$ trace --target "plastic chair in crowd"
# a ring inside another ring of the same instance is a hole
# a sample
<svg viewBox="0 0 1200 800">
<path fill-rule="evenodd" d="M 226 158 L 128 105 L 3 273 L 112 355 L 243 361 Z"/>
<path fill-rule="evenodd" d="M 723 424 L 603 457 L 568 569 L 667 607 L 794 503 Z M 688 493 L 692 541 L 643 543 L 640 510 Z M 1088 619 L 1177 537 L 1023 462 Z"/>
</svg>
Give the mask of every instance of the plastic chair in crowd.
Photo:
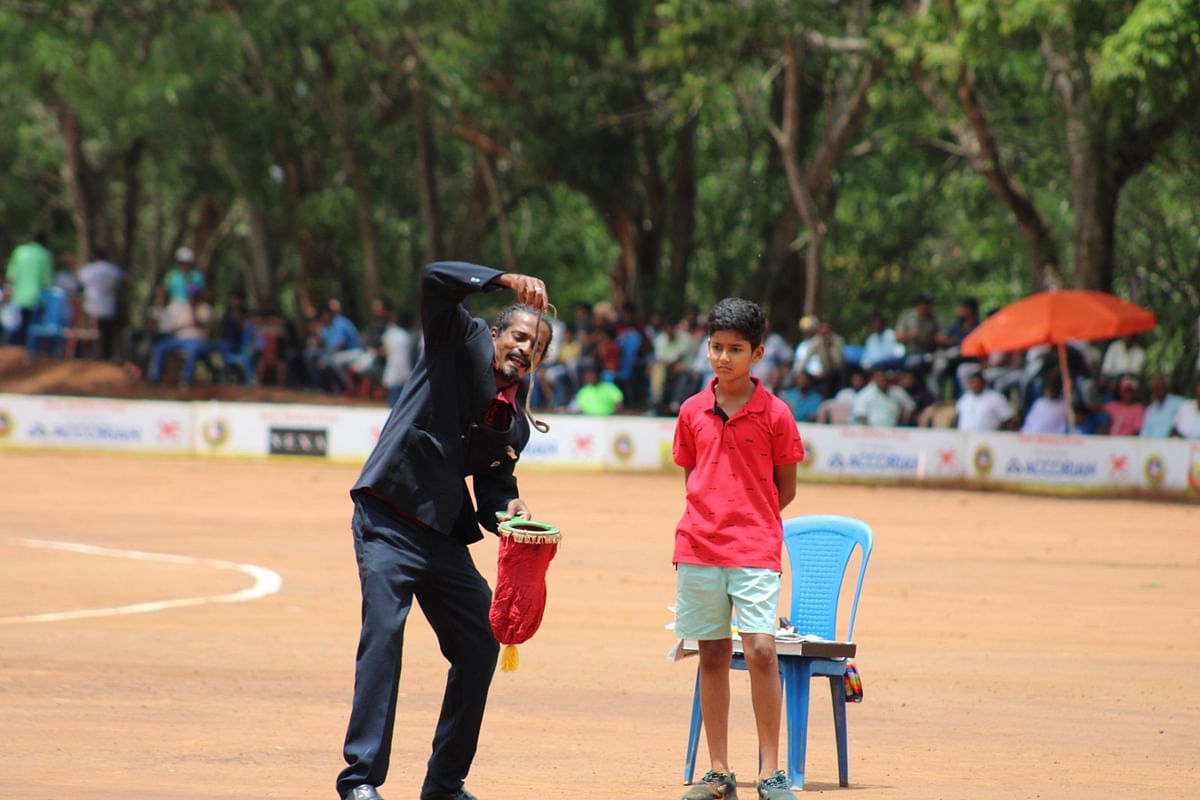
<svg viewBox="0 0 1200 800">
<path fill-rule="evenodd" d="M 796 633 L 833 641 L 853 642 L 854 625 L 865 572 L 873 547 L 873 531 L 866 523 L 853 518 L 831 515 L 811 515 L 784 520 L 784 543 L 791 569 L 791 597 L 789 618 Z M 842 658 L 824 658 L 780 654 L 778 658 L 783 688 L 787 736 L 786 770 L 791 787 L 803 789 L 811 677 L 828 677 L 832 700 L 840 787 L 848 786 L 848 756 L 845 677 L 850 660 Z M 856 547 L 862 551 L 845 633 L 837 630 L 837 613 L 847 567 Z M 700 705 L 698 668 L 684 772 L 684 783 L 692 783 L 702 720 Z M 746 669 L 742 654 L 734 654 L 733 668 Z"/>
<path fill-rule="evenodd" d="M 239 349 L 233 352 L 226 349 L 221 350 L 221 363 L 220 378 L 222 382 L 226 381 L 231 370 L 235 369 L 240 371 L 244 384 L 249 385 L 254 383 L 257 374 L 256 363 L 262 348 L 262 344 L 260 335 L 252 323 L 244 323 L 242 331 L 242 337 Z"/>
<path fill-rule="evenodd" d="M 57 352 L 64 344 L 66 332 L 72 310 L 65 291 L 60 287 L 50 287 L 41 291 L 39 310 L 26 335 L 27 357 L 31 358 L 38 352 L 39 344 L 49 341 L 51 353 Z"/>
</svg>

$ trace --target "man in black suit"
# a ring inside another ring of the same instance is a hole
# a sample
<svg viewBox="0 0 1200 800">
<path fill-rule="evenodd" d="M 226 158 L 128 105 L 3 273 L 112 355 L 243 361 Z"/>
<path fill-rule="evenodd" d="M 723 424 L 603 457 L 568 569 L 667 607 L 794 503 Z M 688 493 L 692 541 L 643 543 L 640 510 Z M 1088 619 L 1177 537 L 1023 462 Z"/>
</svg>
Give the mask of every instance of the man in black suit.
<svg viewBox="0 0 1200 800">
<path fill-rule="evenodd" d="M 451 665 L 421 796 L 422 800 L 474 800 L 462 785 L 475 753 L 487 695 L 499 649 L 488 620 L 492 592 L 472 561 L 467 545 L 482 538 L 479 525 L 495 533 L 498 520 L 531 516 L 519 494 L 513 467 L 531 432 L 517 405 L 516 389 L 542 356 L 553 332 L 544 314 L 550 304 L 542 280 L 460 262 L 440 262 L 425 267 L 420 290 L 424 349 L 351 493 L 354 503 L 352 528 L 362 591 L 362 625 L 356 661 L 354 699 L 343 752 L 348 765 L 337 778 L 337 791 L 343 800 L 375 800 L 388 771 L 400 673 L 404 626 L 414 595 L 438 638 L 441 651 Z M 462 303 L 469 295 L 503 288 L 515 291 L 517 304 L 504 309 L 493 328 L 471 315 Z M 474 505 L 464 477 L 473 476 Z"/>
</svg>

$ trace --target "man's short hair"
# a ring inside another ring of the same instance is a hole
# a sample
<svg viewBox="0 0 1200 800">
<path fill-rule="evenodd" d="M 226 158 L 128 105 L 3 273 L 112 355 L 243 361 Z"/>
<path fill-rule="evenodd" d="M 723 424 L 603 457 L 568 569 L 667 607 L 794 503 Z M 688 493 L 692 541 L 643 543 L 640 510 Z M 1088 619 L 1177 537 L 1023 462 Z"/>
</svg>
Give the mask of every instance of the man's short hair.
<svg viewBox="0 0 1200 800">
<path fill-rule="evenodd" d="M 766 325 L 765 316 L 760 306 L 752 301 L 734 297 L 723 299 L 713 306 L 707 315 L 706 330 L 709 336 L 718 331 L 732 331 L 748 341 L 752 348 L 757 348 L 763 341 Z"/>
</svg>

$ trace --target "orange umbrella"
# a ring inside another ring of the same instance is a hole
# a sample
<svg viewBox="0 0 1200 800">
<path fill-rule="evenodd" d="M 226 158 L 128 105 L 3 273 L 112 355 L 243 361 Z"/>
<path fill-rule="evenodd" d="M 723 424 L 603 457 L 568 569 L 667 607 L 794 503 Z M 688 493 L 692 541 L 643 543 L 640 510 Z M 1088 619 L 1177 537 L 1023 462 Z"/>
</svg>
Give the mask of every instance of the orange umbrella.
<svg viewBox="0 0 1200 800">
<path fill-rule="evenodd" d="M 1042 344 L 1060 345 L 1069 340 L 1113 339 L 1154 329 L 1156 322 L 1155 315 L 1146 309 L 1103 292 L 1079 290 L 1052 290 L 1035 294 L 1005 307 L 986 319 L 961 342 L 961 353 L 965 356 L 980 356 L 993 351 L 1020 351 Z"/>
<path fill-rule="evenodd" d="M 1073 426 L 1071 381 L 1067 367 L 1065 342 L 1069 340 L 1089 340 L 1117 338 L 1154 329 L 1156 322 L 1155 315 L 1146 309 L 1106 293 L 1086 290 L 1059 290 L 1051 289 L 1027 297 L 1001 309 L 987 318 L 962 341 L 960 351 L 963 356 L 979 356 L 995 351 L 1022 351 L 1034 346 L 1049 344 L 1057 347 L 1069 420 Z"/>
</svg>

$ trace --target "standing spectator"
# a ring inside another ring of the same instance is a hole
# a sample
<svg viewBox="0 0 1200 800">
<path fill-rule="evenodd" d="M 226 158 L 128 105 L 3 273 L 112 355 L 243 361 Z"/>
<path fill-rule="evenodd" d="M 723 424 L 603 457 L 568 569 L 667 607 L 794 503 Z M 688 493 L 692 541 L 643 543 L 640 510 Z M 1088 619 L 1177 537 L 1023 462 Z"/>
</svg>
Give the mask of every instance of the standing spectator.
<svg viewBox="0 0 1200 800">
<path fill-rule="evenodd" d="M 807 317 L 801 322 L 815 332 L 797 348 L 792 370 L 793 375 L 801 371 L 807 372 L 813 379 L 814 384 L 825 396 L 831 396 L 841 384 L 843 369 L 845 364 L 844 345 L 842 338 L 835 333 L 829 323 L 820 321 L 814 317 Z"/>
<path fill-rule="evenodd" d="M 1200 439 L 1200 378 L 1195 383 L 1193 389 L 1193 398 L 1180 404 L 1176 412 L 1173 424 L 1174 435 L 1187 439 Z"/>
<path fill-rule="evenodd" d="M 45 234 L 39 232 L 32 241 L 17 246 L 11 254 L 5 275 L 7 289 L 4 293 L 9 302 L 16 306 L 20 315 L 20 324 L 9 336 L 11 344 L 24 345 L 28 331 L 41 304 L 41 294 L 43 290 L 51 287 L 53 282 L 53 256 L 47 247 Z"/>
<path fill-rule="evenodd" d="M 924 292 L 917 297 L 913 308 L 908 309 L 901 313 L 895 328 L 895 335 L 898 342 L 906 348 L 907 357 L 906 364 L 926 370 L 937 347 L 937 335 L 940 329 L 940 323 L 933 310 L 933 299 L 931 294 Z"/>
<path fill-rule="evenodd" d="M 1104 354 L 1100 369 L 1100 374 L 1107 384 L 1115 381 L 1122 375 L 1130 375 L 1137 376 L 1141 374 L 1145 361 L 1145 351 L 1137 342 L 1135 336 L 1130 335 L 1113 341 L 1108 347 Z"/>
<path fill-rule="evenodd" d="M 115 354 L 118 329 L 118 315 L 120 290 L 126 278 L 125 271 L 108 261 L 107 252 L 102 248 L 96 248 L 96 259 L 80 268 L 78 276 L 83 288 L 83 307 L 85 314 L 96 322 L 98 334 L 99 356 L 101 360 L 111 360 Z"/>
<path fill-rule="evenodd" d="M 1103 407 L 1111 421 L 1110 434 L 1116 436 L 1139 436 L 1145 417 L 1145 407 L 1138 399 L 1138 383 L 1136 378 L 1129 374 L 1119 379 L 1116 398 L 1106 403 Z"/>
<path fill-rule="evenodd" d="M 967 382 L 967 389 L 956 402 L 957 417 L 956 426 L 960 431 L 998 431 L 1013 419 L 1013 412 L 1007 400 L 998 392 L 986 386 L 981 369 L 976 365 L 974 370 L 968 373 Z"/>
<path fill-rule="evenodd" d="M 1185 402 L 1183 397 L 1169 392 L 1168 382 L 1164 376 L 1156 375 L 1150 381 L 1151 399 L 1145 409 L 1140 435 L 1144 437 L 1167 438 L 1171 436 L 1175 416 L 1179 408 Z"/>
<path fill-rule="evenodd" d="M 1068 408 L 1063 396 L 1063 382 L 1061 374 L 1056 370 L 1051 370 L 1046 376 L 1043 396 L 1034 401 L 1021 428 L 1021 433 L 1066 433 L 1068 429 Z"/>
<path fill-rule="evenodd" d="M 203 272 L 195 265 L 195 254 L 191 248 L 184 246 L 178 248 L 175 253 L 175 266 L 164 275 L 164 284 L 167 290 L 169 303 L 179 300 L 193 299 L 200 296 L 205 286 L 205 278 Z"/>
<path fill-rule="evenodd" d="M 910 416 L 916 405 L 904 390 L 897 386 L 891 385 L 886 372 L 881 369 L 874 369 L 871 374 L 871 382 L 862 389 L 856 396 L 851 414 L 853 422 L 871 427 L 896 427 L 907 413 Z"/>
<path fill-rule="evenodd" d="M 689 360 L 693 351 L 693 344 L 690 327 L 686 319 L 681 319 L 675 326 L 658 332 L 655 337 L 654 346 L 654 361 L 651 368 L 650 379 L 650 389 L 652 402 L 657 409 L 665 410 L 670 401 L 671 391 L 679 374 L 687 369 Z"/>
<path fill-rule="evenodd" d="M 904 363 L 905 349 L 898 341 L 894 330 L 887 327 L 883 314 L 878 310 L 871 314 L 869 325 L 870 331 L 865 340 L 859 365 L 864 369 L 872 369 L 877 366 L 886 369 L 899 367 Z"/>
<path fill-rule="evenodd" d="M 960 301 L 954 323 L 938 334 L 936 339 L 939 350 L 935 350 L 932 371 L 932 378 L 935 390 L 940 399 L 943 394 L 943 386 L 949 378 L 952 397 L 957 398 L 961 393 L 961 388 L 955 378 L 956 369 L 963 361 L 960 348 L 962 340 L 979 326 L 978 301 L 973 297 L 965 297 Z"/>
<path fill-rule="evenodd" d="M 383 333 L 382 342 L 384 361 L 381 383 L 386 393 L 388 406 L 394 406 L 399 398 L 411 374 L 416 356 L 416 348 L 414 338 L 410 330 L 413 323 L 412 316 L 409 312 L 392 309 L 389 322 Z"/>
</svg>

